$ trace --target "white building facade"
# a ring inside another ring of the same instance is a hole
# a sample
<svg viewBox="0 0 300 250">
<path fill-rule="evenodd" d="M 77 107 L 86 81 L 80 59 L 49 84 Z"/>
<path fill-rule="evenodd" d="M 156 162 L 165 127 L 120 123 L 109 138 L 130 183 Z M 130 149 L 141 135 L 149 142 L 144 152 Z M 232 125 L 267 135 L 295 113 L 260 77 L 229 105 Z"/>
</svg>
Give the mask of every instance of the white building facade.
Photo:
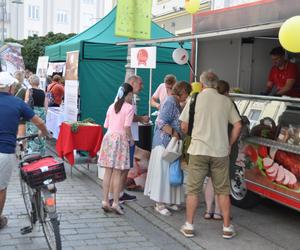
<svg viewBox="0 0 300 250">
<path fill-rule="evenodd" d="M 5 10 L 4 33 L 5 38 L 13 38 L 18 40 L 26 38 L 33 35 L 43 36 L 49 32 L 57 33 L 61 32 L 66 34 L 71 33 L 79 33 L 92 25 L 108 13 L 116 4 L 117 0 L 4 0 L 6 8 Z M 4 20 L 0 17 L 0 21 Z M 4 9 L 2 4 L 2 11 Z M 1 26 L 3 27 L 3 21 Z"/>
<path fill-rule="evenodd" d="M 211 5 L 212 9 L 218 9 L 231 7 L 243 4 L 259 1 L 257 0 L 212 0 L 212 4 Z"/>
</svg>

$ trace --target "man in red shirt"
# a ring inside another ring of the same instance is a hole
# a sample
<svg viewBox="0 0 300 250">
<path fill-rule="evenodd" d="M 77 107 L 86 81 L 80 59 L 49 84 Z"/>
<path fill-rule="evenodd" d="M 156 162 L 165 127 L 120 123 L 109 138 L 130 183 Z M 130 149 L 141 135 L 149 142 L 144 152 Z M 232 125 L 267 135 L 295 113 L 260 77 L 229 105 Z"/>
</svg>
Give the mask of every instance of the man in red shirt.
<svg viewBox="0 0 300 250">
<path fill-rule="evenodd" d="M 281 47 L 277 47 L 272 49 L 270 53 L 272 62 L 272 67 L 269 76 L 267 85 L 267 89 L 265 94 L 269 94 L 279 96 L 285 95 L 295 97 L 300 97 L 300 89 L 298 85 L 297 78 L 298 74 L 297 69 L 297 64 L 292 63 L 285 59 L 285 50 Z M 273 87 L 275 89 L 273 92 Z"/>
<path fill-rule="evenodd" d="M 51 92 L 54 98 L 54 103 L 50 104 L 49 102 L 49 107 L 58 107 L 61 105 L 63 97 L 64 97 L 64 87 L 61 82 L 62 82 L 62 79 L 60 75 L 54 75 L 52 81 L 52 82 L 49 86 L 48 85 L 47 92 Z"/>
</svg>

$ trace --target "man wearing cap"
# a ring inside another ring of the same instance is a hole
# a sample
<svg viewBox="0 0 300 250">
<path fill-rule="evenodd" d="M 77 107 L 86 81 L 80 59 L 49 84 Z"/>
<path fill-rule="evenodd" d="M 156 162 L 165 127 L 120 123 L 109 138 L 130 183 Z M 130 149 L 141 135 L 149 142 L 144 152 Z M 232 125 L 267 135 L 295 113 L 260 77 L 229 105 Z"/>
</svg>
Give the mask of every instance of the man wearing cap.
<svg viewBox="0 0 300 250">
<path fill-rule="evenodd" d="M 14 91 L 14 87 L 18 80 L 14 78 L 7 72 L 0 72 L 0 230 L 7 225 L 7 218 L 2 215 L 6 198 L 6 191 L 13 169 L 16 165 L 15 147 L 16 145 L 16 136 L 19 122 L 21 117 L 34 123 L 40 130 L 40 135 L 45 137 L 48 133 L 44 123 L 32 110 L 24 101 L 19 98 L 12 95 Z"/>
</svg>

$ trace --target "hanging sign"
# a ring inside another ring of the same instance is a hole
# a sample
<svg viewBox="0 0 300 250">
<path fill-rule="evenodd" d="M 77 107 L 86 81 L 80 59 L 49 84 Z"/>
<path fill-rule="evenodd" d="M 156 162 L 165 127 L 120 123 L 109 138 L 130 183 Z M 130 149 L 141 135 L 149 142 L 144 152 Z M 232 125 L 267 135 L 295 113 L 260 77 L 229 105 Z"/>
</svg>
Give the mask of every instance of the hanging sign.
<svg viewBox="0 0 300 250">
<path fill-rule="evenodd" d="M 115 35 L 120 36 L 131 38 L 144 39 L 151 39 L 151 21 L 152 13 L 151 15 L 152 5 L 152 0 L 138 0 L 140 1 L 132 0 L 118 0 L 117 10 L 116 14 Z"/>
<path fill-rule="evenodd" d="M 131 49 L 131 68 L 156 68 L 156 47 L 137 47 Z"/>
</svg>

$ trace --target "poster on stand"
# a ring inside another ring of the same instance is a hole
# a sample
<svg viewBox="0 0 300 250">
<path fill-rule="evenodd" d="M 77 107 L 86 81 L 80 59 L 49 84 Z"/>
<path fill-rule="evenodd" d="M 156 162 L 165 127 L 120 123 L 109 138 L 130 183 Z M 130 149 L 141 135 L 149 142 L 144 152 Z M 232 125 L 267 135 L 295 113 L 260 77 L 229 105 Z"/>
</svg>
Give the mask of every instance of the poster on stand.
<svg viewBox="0 0 300 250">
<path fill-rule="evenodd" d="M 65 83 L 65 92 L 64 107 L 65 119 L 72 122 L 77 121 L 78 109 L 77 107 L 78 103 L 78 94 L 79 82 L 76 80 L 66 80 Z"/>
<path fill-rule="evenodd" d="M 49 62 L 51 63 L 48 63 L 47 75 L 52 77 L 55 74 L 59 74 L 63 76 L 64 76 L 65 68 L 66 63 L 64 62 L 55 63 Z"/>
<path fill-rule="evenodd" d="M 46 83 L 47 73 L 49 57 L 47 56 L 40 56 L 38 59 L 37 67 L 36 71 L 36 75 L 40 78 L 40 87 L 45 90 L 46 88 Z"/>
<path fill-rule="evenodd" d="M 77 121 L 78 109 L 78 91 L 79 87 L 78 76 L 78 67 L 79 51 L 73 51 L 71 52 L 67 52 L 66 64 L 65 77 L 65 88 L 64 107 L 65 117 L 67 121 Z"/>
<path fill-rule="evenodd" d="M 131 68 L 156 68 L 156 47 L 140 47 L 136 48 L 132 48 L 131 51 Z"/>
</svg>

